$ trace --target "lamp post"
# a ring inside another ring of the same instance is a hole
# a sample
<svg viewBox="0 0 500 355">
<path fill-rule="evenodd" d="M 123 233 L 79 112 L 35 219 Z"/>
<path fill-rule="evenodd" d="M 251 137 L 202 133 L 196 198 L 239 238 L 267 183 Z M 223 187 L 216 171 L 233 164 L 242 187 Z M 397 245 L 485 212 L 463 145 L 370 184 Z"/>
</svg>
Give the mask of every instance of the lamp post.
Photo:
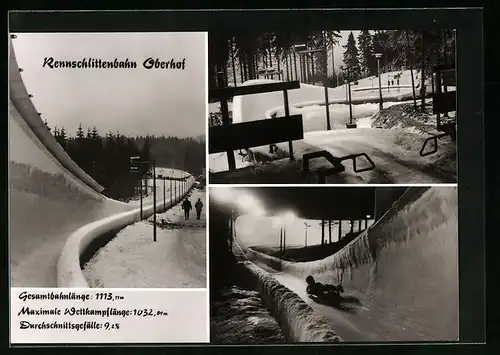
<svg viewBox="0 0 500 355">
<path fill-rule="evenodd" d="M 157 236 L 156 229 L 156 171 L 155 160 L 146 161 L 144 160 L 140 160 L 140 157 L 136 156 L 130 158 L 130 164 L 129 168 L 131 172 L 140 172 L 139 166 L 146 164 L 149 165 L 148 173 L 152 167 L 153 183 L 153 239 L 156 243 L 156 234 Z M 143 218 L 143 212 L 142 189 L 142 174 L 141 177 L 141 194 L 140 211 L 140 215 L 141 221 Z"/>
<path fill-rule="evenodd" d="M 341 71 L 342 70 L 346 72 L 347 80 L 348 99 L 349 105 L 349 112 L 350 118 L 349 123 L 345 125 L 348 128 L 355 128 L 358 126 L 354 123 L 353 125 L 352 118 L 353 120 L 352 109 L 351 89 L 351 77 L 352 69 L 349 67 L 341 67 Z"/>
<path fill-rule="evenodd" d="M 286 223 L 291 221 L 295 219 L 297 217 L 296 216 L 293 212 L 289 211 L 285 213 L 284 213 L 280 219 L 281 224 L 283 232 L 283 252 L 285 252 L 286 248 Z"/>
<path fill-rule="evenodd" d="M 374 55 L 377 60 L 377 74 L 379 81 L 379 95 L 380 99 L 379 104 L 379 110 L 382 110 L 383 108 L 383 102 L 381 85 L 381 81 L 380 64 L 380 59 L 382 56 L 382 54 L 380 53 L 375 53 Z"/>
<path fill-rule="evenodd" d="M 307 231 L 309 227 L 310 227 L 312 226 L 306 223 L 308 222 L 304 222 L 305 230 L 305 247 L 307 247 Z"/>
</svg>

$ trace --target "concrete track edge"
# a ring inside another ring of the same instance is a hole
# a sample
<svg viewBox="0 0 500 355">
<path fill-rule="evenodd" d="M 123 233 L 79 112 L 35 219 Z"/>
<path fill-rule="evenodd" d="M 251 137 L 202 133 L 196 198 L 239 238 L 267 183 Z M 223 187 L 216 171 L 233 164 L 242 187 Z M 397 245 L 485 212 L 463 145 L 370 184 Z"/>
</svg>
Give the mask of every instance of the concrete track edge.
<svg viewBox="0 0 500 355">
<path fill-rule="evenodd" d="M 252 281 L 256 290 L 264 300 L 266 305 L 271 311 L 284 333 L 285 337 L 288 342 L 302 342 L 329 343 L 342 342 L 341 337 L 331 328 L 326 319 L 315 314 L 314 310 L 295 293 L 281 284 L 269 274 L 248 260 L 244 253 L 235 240 L 233 251 L 236 257 L 242 265 L 242 270 L 247 273 L 246 277 Z"/>
<path fill-rule="evenodd" d="M 80 263 L 81 256 L 90 244 L 107 233 L 114 230 L 121 229 L 129 225 L 140 221 L 140 207 L 134 210 L 116 214 L 88 224 L 81 227 L 71 234 L 67 240 L 60 255 L 57 265 L 57 286 L 63 288 L 90 288 L 84 276 Z M 179 203 L 192 189 L 194 182 L 194 178 L 190 177 L 188 181 L 188 189 L 186 193 L 180 196 L 171 203 L 166 204 L 165 209 L 162 202 L 156 202 L 157 213 L 164 212 Z M 147 218 L 153 214 L 153 204 L 143 207 L 143 219 Z"/>
</svg>

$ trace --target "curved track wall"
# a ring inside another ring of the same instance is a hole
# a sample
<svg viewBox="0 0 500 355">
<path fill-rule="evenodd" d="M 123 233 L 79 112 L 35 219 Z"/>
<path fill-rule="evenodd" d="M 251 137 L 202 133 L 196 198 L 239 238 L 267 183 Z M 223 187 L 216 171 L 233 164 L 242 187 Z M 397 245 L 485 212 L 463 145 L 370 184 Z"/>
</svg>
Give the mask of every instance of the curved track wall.
<svg viewBox="0 0 500 355">
<path fill-rule="evenodd" d="M 429 339 L 458 339 L 458 230 L 457 189 L 453 187 L 433 187 L 429 188 L 412 188 L 398 200 L 383 217 L 339 252 L 325 259 L 312 262 L 296 263 L 286 262 L 252 250 L 247 250 L 250 259 L 256 258 L 275 269 L 277 263 L 282 271 L 305 279 L 306 275 L 312 275 L 321 282 L 330 283 L 343 283 L 345 287 L 355 291 L 365 300 L 369 300 L 372 306 L 380 310 L 379 324 L 386 323 L 404 328 L 408 326 L 406 319 L 411 319 L 414 329 L 408 329 L 407 338 L 416 338 L 422 335 L 410 332 L 426 332 Z"/>
</svg>

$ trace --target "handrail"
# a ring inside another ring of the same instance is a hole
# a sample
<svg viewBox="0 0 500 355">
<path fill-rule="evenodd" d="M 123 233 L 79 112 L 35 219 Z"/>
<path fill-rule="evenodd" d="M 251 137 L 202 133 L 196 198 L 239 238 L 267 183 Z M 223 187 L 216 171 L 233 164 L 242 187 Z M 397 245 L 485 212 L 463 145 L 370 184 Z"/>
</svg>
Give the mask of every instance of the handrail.
<svg viewBox="0 0 500 355">
<path fill-rule="evenodd" d="M 330 171 L 330 173 L 336 173 L 345 171 L 345 167 L 341 163 L 342 161 L 347 160 L 353 160 L 353 172 L 359 173 L 375 169 L 375 165 L 371 158 L 365 153 L 352 154 L 342 157 L 334 157 L 329 151 L 324 150 L 303 154 L 303 173 L 306 174 L 310 173 L 309 162 L 310 160 L 322 157 L 329 161 L 331 163 L 333 170 Z M 356 158 L 364 156 L 369 163 L 369 166 L 365 168 L 358 168 L 356 162 Z M 326 173 L 319 177 L 323 180 L 327 173 Z"/>
<path fill-rule="evenodd" d="M 80 261 L 81 257 L 87 250 L 93 241 L 111 231 L 119 229 L 141 220 L 140 213 L 140 207 L 133 210 L 116 214 L 109 217 L 92 222 L 78 229 L 70 235 L 65 244 L 59 258 L 57 266 L 57 286 L 65 288 L 90 288 L 82 271 Z M 189 187 L 184 195 L 180 195 L 174 200 L 164 205 L 163 201 L 155 201 L 156 205 L 157 211 L 167 210 L 179 203 L 190 191 L 193 186 L 194 178 L 190 176 L 189 181 Z M 147 218 L 154 213 L 153 203 L 143 208 L 143 217 Z"/>
</svg>

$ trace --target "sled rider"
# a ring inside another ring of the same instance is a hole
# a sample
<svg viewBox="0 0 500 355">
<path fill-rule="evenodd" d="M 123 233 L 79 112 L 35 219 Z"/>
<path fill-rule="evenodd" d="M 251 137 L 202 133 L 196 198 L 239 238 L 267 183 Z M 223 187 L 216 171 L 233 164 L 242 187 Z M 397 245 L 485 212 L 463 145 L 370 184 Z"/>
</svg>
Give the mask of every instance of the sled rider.
<svg viewBox="0 0 500 355">
<path fill-rule="evenodd" d="M 336 286 L 336 285 L 323 284 L 315 281 L 313 277 L 310 275 L 306 277 L 307 288 L 306 286 L 306 291 L 308 295 L 321 296 L 325 294 L 326 293 L 332 292 L 338 295 L 344 292 L 343 286 L 341 284 Z"/>
</svg>

